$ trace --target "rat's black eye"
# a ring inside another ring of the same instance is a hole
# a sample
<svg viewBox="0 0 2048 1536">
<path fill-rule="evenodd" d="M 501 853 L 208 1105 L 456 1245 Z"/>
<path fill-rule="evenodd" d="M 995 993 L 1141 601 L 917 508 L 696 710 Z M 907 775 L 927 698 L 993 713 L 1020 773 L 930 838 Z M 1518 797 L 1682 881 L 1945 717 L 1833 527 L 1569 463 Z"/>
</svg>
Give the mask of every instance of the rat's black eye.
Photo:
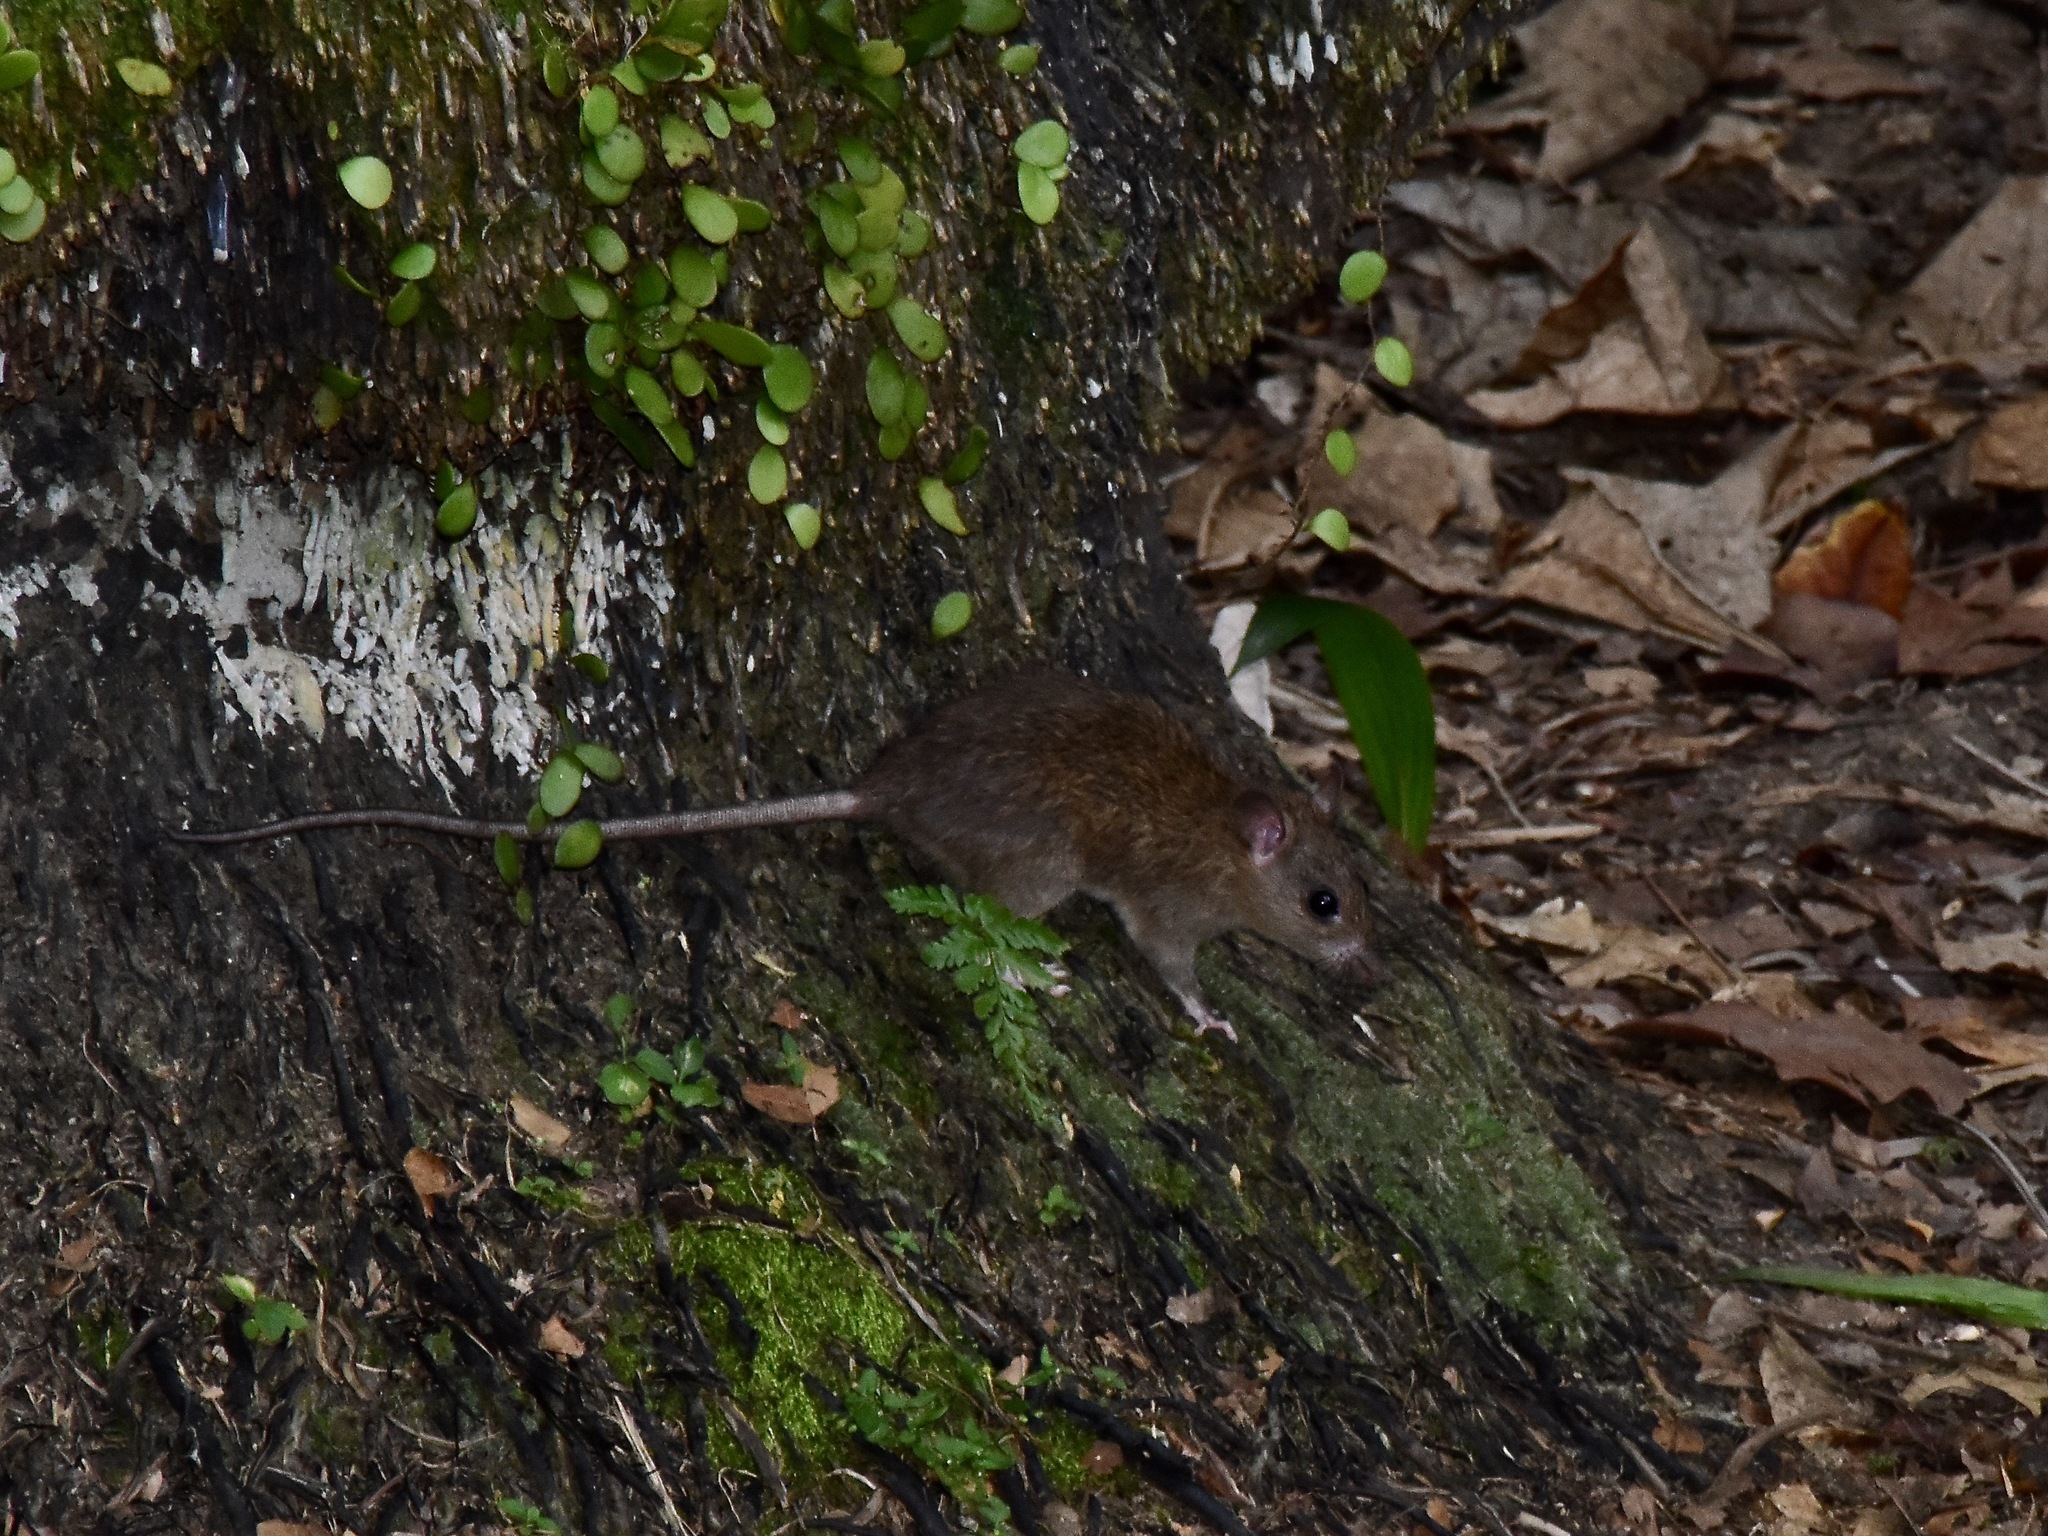
<svg viewBox="0 0 2048 1536">
<path fill-rule="evenodd" d="M 1323 923 L 1333 923 L 1341 916 L 1341 902 L 1337 894 L 1326 887 L 1318 887 L 1309 893 L 1305 901 L 1305 908 L 1311 916 Z"/>
</svg>

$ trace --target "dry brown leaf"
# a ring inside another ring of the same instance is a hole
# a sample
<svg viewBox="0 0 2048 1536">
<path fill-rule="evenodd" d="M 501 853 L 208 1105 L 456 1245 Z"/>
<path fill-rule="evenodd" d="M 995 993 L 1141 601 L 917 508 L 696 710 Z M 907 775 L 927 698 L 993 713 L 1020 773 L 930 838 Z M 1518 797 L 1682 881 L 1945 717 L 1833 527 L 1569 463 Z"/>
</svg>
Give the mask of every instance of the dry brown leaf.
<svg viewBox="0 0 2048 1536">
<path fill-rule="evenodd" d="M 1653 226 L 1644 223 L 1574 297 L 1546 315 L 1513 371 L 1520 386 L 1472 392 L 1467 402 L 1499 427 L 1528 428 L 1549 424 L 1574 411 L 1607 411 L 1644 415 L 1687 415 L 1717 403 L 1733 403 L 1725 368 L 1690 311 L 1669 254 Z"/>
<path fill-rule="evenodd" d="M 1819 1416 L 1826 1422 L 1841 1424 L 1860 1423 L 1864 1413 L 1845 1395 L 1830 1373 L 1781 1325 L 1773 1324 L 1759 1353 L 1758 1370 L 1774 1425 Z"/>
<path fill-rule="evenodd" d="M 1287 499 L 1270 488 L 1233 485 L 1222 494 L 1201 526 L 1197 537 L 1196 568 L 1204 572 L 1219 572 L 1267 563 L 1285 551 L 1299 527 L 1299 518 Z"/>
<path fill-rule="evenodd" d="M 568 1147 L 573 1137 L 573 1131 L 569 1126 L 523 1096 L 514 1094 L 509 1103 L 514 1124 L 522 1133 L 548 1153 L 558 1155 Z"/>
<path fill-rule="evenodd" d="M 1809 942 L 1809 937 L 1775 909 L 1763 908 L 1727 918 L 1706 921 L 1697 925 L 1702 939 L 1726 959 L 1738 966 L 1760 954 L 1800 949 Z"/>
<path fill-rule="evenodd" d="M 1768 1528 L 1768 1536 L 1820 1536 L 1834 1529 L 1824 1507 L 1808 1484 L 1802 1481 L 1782 1485 L 1770 1491 L 1765 1497 L 1779 1515 Z"/>
<path fill-rule="evenodd" d="M 1736 637 L 1738 629 L 1690 590 L 1659 557 L 1640 525 L 1591 485 L 1581 485 L 1526 551 L 1524 560 L 1501 579 L 1496 590 L 1500 597 L 1537 602 L 1594 618 L 1637 632 L 1656 633 L 1713 650 L 1725 649 Z"/>
<path fill-rule="evenodd" d="M 1930 441 L 1879 447 L 1875 431 L 1868 422 L 1848 416 L 1830 416 L 1792 429 L 1794 434 L 1762 521 L 1764 532 L 1776 537 L 1850 487 L 1875 476 L 1948 440 L 1941 433 L 1929 431 Z"/>
<path fill-rule="evenodd" d="M 1910 284 L 1898 305 L 1907 333 L 1934 358 L 1980 357 L 2042 344 L 2048 313 L 2048 177 L 2012 177 Z"/>
<path fill-rule="evenodd" d="M 1909 1407 L 1939 1393 L 1953 1391 L 1969 1393 L 1985 1385 L 2003 1393 L 2038 1417 L 2042 1411 L 2043 1402 L 2048 1400 L 2048 1378 L 2022 1376 L 1981 1366 L 1972 1365 L 1949 1373 L 1923 1373 L 1913 1378 L 1900 1393 L 1901 1400 Z"/>
<path fill-rule="evenodd" d="M 1494 567 L 1490 552 L 1461 545 L 1449 548 L 1424 538 L 1405 526 L 1396 526 L 1374 537 L 1353 538 L 1352 550 L 1372 554 L 1408 581 L 1427 591 L 1448 596 L 1494 596 Z"/>
<path fill-rule="evenodd" d="M 1687 1346 L 1698 1363 L 1698 1378 L 1701 1384 L 1743 1390 L 1753 1390 L 1759 1385 L 1757 1371 L 1754 1365 L 1731 1352 L 1701 1339 L 1688 1339 Z"/>
<path fill-rule="evenodd" d="M 1575 963 L 1553 961 L 1553 969 L 1567 985 L 1584 989 L 1598 988 L 1622 980 L 1638 978 L 1668 982 L 1674 969 L 1710 986 L 1721 979 L 1720 971 L 1689 936 L 1682 934 L 1663 934 L 1636 925 L 1620 925 L 1611 931 L 1613 941 L 1590 959 Z"/>
<path fill-rule="evenodd" d="M 326 1527 L 299 1522 L 271 1519 L 259 1521 L 256 1526 L 256 1536 L 332 1536 Z"/>
<path fill-rule="evenodd" d="M 1918 1040 L 1939 1039 L 1966 1055 L 1990 1064 L 1974 1072 L 1981 1093 L 2011 1083 L 2048 1078 L 2048 1037 L 2007 1028 L 2003 1022 L 2015 1011 L 2011 1006 L 1972 998 L 1909 998 L 1902 1000 L 1902 1010 L 1909 1033 Z"/>
<path fill-rule="evenodd" d="M 437 1154 L 425 1148 L 415 1147 L 407 1152 L 403 1160 L 404 1170 L 412 1187 L 429 1216 L 434 1212 L 434 1200 L 454 1194 L 457 1186 L 448 1163 Z"/>
<path fill-rule="evenodd" d="M 1674 156 L 1661 175 L 1664 181 L 1678 181 L 1699 173 L 1750 163 L 1764 167 L 1775 185 L 1789 197 L 1804 204 L 1819 205 L 1835 196 L 1825 183 L 1808 171 L 1787 165 L 1778 155 L 1786 140 L 1785 130 L 1746 113 L 1725 111 L 1712 116 L 1697 136 Z"/>
<path fill-rule="evenodd" d="M 1426 540 L 1461 506 L 1461 482 L 1450 442 L 1441 429 L 1419 416 L 1375 411 L 1353 432 L 1359 461 L 1350 475 L 1339 477 L 1328 461 L 1322 435 L 1304 439 L 1296 473 L 1301 513 L 1310 514 L 1329 506 L 1337 507 L 1360 533 L 1379 534 L 1404 525 Z"/>
<path fill-rule="evenodd" d="M 1493 132 L 1515 127 L 1542 126 L 1546 132 L 1535 175 L 1562 183 L 1645 141 L 1704 94 L 1720 62 L 1733 21 L 1733 5 L 1726 0 L 1694 6 L 1675 4 L 1644 6 L 1629 0 L 1568 0 L 1516 29 L 1515 35 L 1528 67 L 1522 79 L 1499 99 L 1466 116 L 1457 127 L 1469 132 Z"/>
<path fill-rule="evenodd" d="M 1013 1388 L 1021 1388 L 1031 1369 L 1031 1361 L 1028 1355 L 1018 1354 L 997 1374 L 997 1378 Z"/>
<path fill-rule="evenodd" d="M 1913 579 L 1910 535 L 1902 516 L 1885 502 L 1873 499 L 1861 502 L 1803 541 L 1771 578 L 1775 594 L 1799 593 L 1868 605 L 1897 619 L 1903 614 Z"/>
<path fill-rule="evenodd" d="M 805 1023 L 805 1017 L 801 1009 L 794 1002 L 787 998 L 779 998 L 771 1010 L 770 1020 L 777 1028 L 793 1032 L 802 1029 Z"/>
<path fill-rule="evenodd" d="M 1727 1046 L 1765 1057 L 1782 1080 L 1822 1082 L 1863 1103 L 1889 1103 L 1916 1089 L 1945 1113 L 1954 1114 L 1976 1089 L 1963 1069 L 1902 1035 L 1889 1033 L 1841 1006 L 1829 1013 L 1787 1019 L 1748 1003 L 1710 1003 L 1684 1013 L 1624 1022 L 1615 1031 L 1625 1036 Z"/>
<path fill-rule="evenodd" d="M 1800 903 L 1801 913 L 1828 939 L 1840 939 L 1872 927 L 1875 920 L 1869 914 L 1833 903 L 1817 900 L 1807 900 Z"/>
<path fill-rule="evenodd" d="M 802 1087 L 785 1084 L 744 1083 L 741 1097 L 754 1109 L 784 1123 L 802 1126 L 814 1125 L 839 1101 L 840 1091 L 837 1075 L 833 1069 L 810 1064 Z"/>
<path fill-rule="evenodd" d="M 1704 1438 L 1698 1430 L 1686 1422 L 1661 1411 L 1651 1437 L 1660 1447 L 1675 1454 L 1695 1456 L 1703 1454 L 1706 1448 Z"/>
<path fill-rule="evenodd" d="M 1590 667 L 1581 672 L 1581 680 L 1590 692 L 1601 699 L 1626 699 L 1633 702 L 1648 702 L 1655 699 L 1662 686 L 1656 674 L 1640 667 L 1619 666 L 1615 667 Z"/>
<path fill-rule="evenodd" d="M 2048 607 L 2033 601 L 2031 592 L 1993 611 L 1973 607 L 1922 582 L 1912 588 L 1901 625 L 1899 645 L 1900 671 L 1910 673 L 1931 673 L 1949 676 L 1977 676 L 2023 663 L 2039 654 L 2039 642 L 2048 642 Z"/>
<path fill-rule="evenodd" d="M 1485 927 L 1510 936 L 1581 954 L 1595 954 L 1610 942 L 1611 934 L 1597 923 L 1590 909 L 1582 902 L 1573 902 L 1568 908 L 1563 897 L 1555 897 L 1521 917 L 1500 916 L 1476 909 L 1473 915 Z"/>
<path fill-rule="evenodd" d="M 1832 37 L 1821 33 L 1787 49 L 1739 48 L 1731 51 L 1718 76 L 1725 82 L 1760 83 L 1774 79 L 1790 92 L 1820 101 L 1847 101 L 1876 96 L 1909 96 L 1925 94 L 1928 87 L 1895 63 L 1850 52 Z"/>
<path fill-rule="evenodd" d="M 1123 1465 L 1124 1454 L 1120 1446 L 1113 1441 L 1099 1440 L 1093 1442 L 1083 1456 L 1083 1464 L 1090 1472 L 1100 1476 L 1107 1475 Z"/>
<path fill-rule="evenodd" d="M 1167 1298 L 1165 1308 L 1168 1319 L 1184 1325 L 1198 1325 L 1210 1321 L 1218 1311 L 1218 1299 L 1212 1287 L 1194 1292 L 1177 1294 Z"/>
<path fill-rule="evenodd" d="M 2015 970 L 2048 979 L 2048 932 L 2023 930 L 1983 935 L 1961 940 L 1937 937 L 1933 943 L 1937 960 L 1944 970 L 1955 972 L 1985 973 L 2003 970 Z"/>
<path fill-rule="evenodd" d="M 561 1359 L 580 1359 L 586 1352 L 587 1345 L 569 1329 L 560 1315 L 552 1315 L 541 1324 L 538 1333 L 538 1342 L 541 1348 Z"/>
<path fill-rule="evenodd" d="M 1974 484 L 2026 490 L 2048 489 L 2048 392 L 2005 405 L 1995 412 L 1986 422 L 1970 448 L 1969 476 Z"/>
<path fill-rule="evenodd" d="M 60 1246 L 54 1262 L 58 1268 L 74 1273 L 84 1273 L 93 1267 L 95 1255 L 106 1239 L 99 1233 L 87 1233 Z"/>
</svg>

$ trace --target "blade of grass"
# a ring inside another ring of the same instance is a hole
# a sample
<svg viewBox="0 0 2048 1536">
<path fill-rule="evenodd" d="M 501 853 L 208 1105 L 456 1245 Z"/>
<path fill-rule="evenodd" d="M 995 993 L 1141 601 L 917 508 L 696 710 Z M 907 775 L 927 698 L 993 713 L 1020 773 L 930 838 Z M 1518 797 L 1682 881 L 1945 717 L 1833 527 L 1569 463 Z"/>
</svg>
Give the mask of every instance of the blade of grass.
<svg viewBox="0 0 2048 1536">
<path fill-rule="evenodd" d="M 1756 1267 L 1737 1272 L 1731 1278 L 1738 1281 L 1757 1281 L 1821 1291 L 1854 1299 L 1941 1307 L 1983 1322 L 2034 1329 L 2048 1328 L 2048 1293 L 1987 1279 L 1944 1275 L 1871 1274 L 1797 1265 Z"/>
<path fill-rule="evenodd" d="M 1418 853 L 1426 846 L 1435 796 L 1435 719 L 1427 678 L 1415 649 L 1389 620 L 1361 605 L 1284 592 L 1262 600 L 1248 629 L 1236 664 L 1240 668 L 1267 657 L 1304 635 L 1313 633 L 1385 820 Z"/>
</svg>

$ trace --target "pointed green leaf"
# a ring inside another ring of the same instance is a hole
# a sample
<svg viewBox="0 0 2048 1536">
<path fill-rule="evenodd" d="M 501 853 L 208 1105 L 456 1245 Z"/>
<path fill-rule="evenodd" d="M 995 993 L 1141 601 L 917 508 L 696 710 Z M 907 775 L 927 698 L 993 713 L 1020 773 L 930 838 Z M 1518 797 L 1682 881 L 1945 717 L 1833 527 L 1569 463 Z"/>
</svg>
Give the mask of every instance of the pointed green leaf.
<svg viewBox="0 0 2048 1536">
<path fill-rule="evenodd" d="M 1404 388 L 1412 383 L 1414 375 L 1414 361 L 1409 348 L 1396 337 L 1382 337 L 1376 345 L 1373 354 L 1375 368 L 1387 382 L 1398 388 Z"/>
<path fill-rule="evenodd" d="M 173 91 L 173 82 L 167 71 L 160 64 L 130 57 L 122 57 L 115 61 L 116 72 L 132 92 L 143 97 L 167 97 Z"/>
<path fill-rule="evenodd" d="M 769 343 L 750 330 L 723 322 L 700 319 L 692 328 L 693 335 L 731 362 L 746 368 L 764 368 L 774 359 Z"/>
<path fill-rule="evenodd" d="M 1271 655 L 1303 634 L 1313 633 L 1386 822 L 1418 852 L 1426 846 L 1435 800 L 1435 717 L 1427 679 L 1412 645 L 1385 617 L 1361 605 L 1285 592 L 1262 599 L 1240 650 L 1238 669 Z"/>
<path fill-rule="evenodd" d="M 985 460 L 990 438 L 985 428 L 977 424 L 971 428 L 963 445 L 947 464 L 943 472 L 943 477 L 947 483 L 956 485 L 964 483 L 978 473 Z"/>
<path fill-rule="evenodd" d="M 965 536 L 968 530 L 959 513 L 956 495 L 943 479 L 936 477 L 923 477 L 919 485 L 919 497 L 924 510 L 938 526 L 957 535 Z"/>
<path fill-rule="evenodd" d="M 493 856 L 497 871 L 507 886 L 515 887 L 520 884 L 523 873 L 523 855 L 519 844 L 511 835 L 501 834 L 493 842 Z"/>
<path fill-rule="evenodd" d="M 1314 517 L 1310 525 L 1310 532 L 1318 539 L 1332 549 L 1341 552 L 1349 548 L 1351 541 L 1351 529 L 1343 512 L 1336 508 L 1325 508 Z"/>
<path fill-rule="evenodd" d="M 763 371 L 763 385 L 777 408 L 787 414 L 794 414 L 803 410 L 813 396 L 815 388 L 815 374 L 808 360 L 796 347 L 785 345 L 771 346 L 771 356 Z"/>
<path fill-rule="evenodd" d="M 822 530 L 822 520 L 818 509 L 812 504 L 800 502 L 789 505 L 785 510 L 785 519 L 800 549 L 807 551 L 816 545 Z"/>
<path fill-rule="evenodd" d="M 933 610 L 930 625 L 933 637 L 943 640 L 958 634 L 966 627 L 972 616 L 972 603 L 968 593 L 956 591 L 943 596 Z"/>
<path fill-rule="evenodd" d="M 456 486 L 439 504 L 435 522 L 436 532 L 446 539 L 457 540 L 469 533 L 477 518 L 479 507 L 477 491 L 473 482 L 465 482 Z"/>
<path fill-rule="evenodd" d="M 610 225 L 598 224 L 587 229 L 584 234 L 584 244 L 594 263 L 601 271 L 614 276 L 623 271 L 630 261 L 630 253 L 622 237 Z"/>
<path fill-rule="evenodd" d="M 605 783 L 617 783 L 624 777 L 624 764 L 620 757 L 608 748 L 592 742 L 582 742 L 575 749 L 575 755 L 585 769 L 593 776 Z"/>
<path fill-rule="evenodd" d="M 1060 195 L 1056 186 L 1043 168 L 1028 163 L 1019 163 L 1017 177 L 1020 206 L 1033 223 L 1042 226 L 1049 224 L 1056 215 L 1060 204 Z"/>
<path fill-rule="evenodd" d="M 887 427 L 898 425 L 903 419 L 907 388 L 907 380 L 900 365 L 892 354 L 885 348 L 879 350 L 871 357 L 866 374 L 866 394 L 871 412 L 878 424 Z"/>
<path fill-rule="evenodd" d="M 1350 432 L 1335 429 L 1326 436 L 1325 451 L 1327 462 L 1340 477 L 1348 477 L 1356 469 L 1358 462 L 1358 453 L 1356 441 Z"/>
</svg>

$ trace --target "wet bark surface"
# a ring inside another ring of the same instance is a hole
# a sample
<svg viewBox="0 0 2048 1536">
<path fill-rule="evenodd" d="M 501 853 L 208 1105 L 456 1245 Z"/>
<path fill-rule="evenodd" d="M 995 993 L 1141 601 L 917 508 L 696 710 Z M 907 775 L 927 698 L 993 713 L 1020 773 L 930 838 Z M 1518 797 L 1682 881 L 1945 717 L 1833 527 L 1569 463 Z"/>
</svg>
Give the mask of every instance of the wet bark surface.
<svg viewBox="0 0 2048 1536">
<path fill-rule="evenodd" d="M 694 479 L 641 475 L 587 422 L 497 431 L 481 480 L 498 563 L 440 549 L 419 474 L 393 465 L 407 417 L 372 417 L 309 447 L 299 406 L 247 375 L 208 394 L 208 359 L 295 358 L 300 384 L 337 329 L 299 335 L 274 303 L 162 304 L 181 263 L 207 284 L 204 170 L 172 168 L 163 195 L 66 248 L 109 269 L 96 288 L 45 272 L 16 280 L 55 309 L 9 378 L 0 651 L 0 1102 L 11 1134 L 0 1173 L 6 1375 L 0 1473 L 14 1519 L 38 1530 L 254 1530 L 267 1519 L 368 1532 L 465 1528 L 966 1530 L 1006 1517 L 1015 1530 L 1368 1528 L 1493 1521 L 1623 1468 L 1670 1466 L 1630 1394 L 1629 1265 L 1577 1134 L 1634 1112 L 1560 1061 L 1443 914 L 1362 850 L 1387 939 L 1386 979 L 1350 989 L 1251 939 L 1209 947 L 1202 978 L 1243 1043 L 1198 1039 L 1104 911 L 1078 902 L 1055 914 L 1068 977 L 1025 1040 L 1026 1082 L 994 1059 L 967 999 L 918 957 L 937 926 L 895 916 L 883 894 L 929 874 L 882 834 L 840 826 L 611 850 L 574 875 L 529 860 L 530 926 L 482 850 L 406 835 L 336 834 L 213 852 L 167 842 L 167 829 L 371 802 L 520 815 L 531 794 L 529 731 L 563 717 L 624 755 L 628 777 L 587 801 L 612 814 L 840 786 L 922 707 L 1028 659 L 1069 666 L 1176 706 L 1247 773 L 1281 772 L 1235 717 L 1160 541 L 1144 449 L 1170 374 L 1240 345 L 1248 323 L 1336 249 L 1345 210 L 1412 137 L 1497 22 L 1373 18 L 1423 39 L 1398 87 L 1339 76 L 1261 112 L 1223 38 L 1279 28 L 1229 7 L 1190 16 L 1048 7 L 1037 19 L 1056 96 L 1092 158 L 1069 185 L 1075 233 L 1093 185 L 1117 203 L 1123 253 L 1083 272 L 1006 211 L 971 219 L 980 273 L 950 390 L 1003 422 L 967 544 L 937 544 L 858 443 L 854 363 L 829 361 L 815 489 L 836 511 L 827 544 L 801 559 L 734 482 L 742 458 L 721 447 Z M 336 237 L 261 153 L 242 241 L 303 254 Z M 696 1044 L 716 1106 L 653 1091 L 636 1119 L 605 1094 L 606 1065 Z M 747 1085 L 792 1085 L 807 1065 L 836 1073 L 840 1100 L 813 1126 L 750 1108 Z M 257 73 L 234 111 L 250 143 L 305 141 L 289 90 Z M 936 596 L 972 589 L 977 621 L 950 645 L 926 631 Z M 556 646 L 562 606 L 611 671 L 593 683 Z M 477 713 L 444 666 L 394 658 L 401 641 L 443 658 L 470 643 Z M 524 601 L 511 672 L 496 615 Z M 121 368 L 123 331 L 162 368 Z M 1190 321 L 1198 268 L 1216 307 Z"/>
</svg>

